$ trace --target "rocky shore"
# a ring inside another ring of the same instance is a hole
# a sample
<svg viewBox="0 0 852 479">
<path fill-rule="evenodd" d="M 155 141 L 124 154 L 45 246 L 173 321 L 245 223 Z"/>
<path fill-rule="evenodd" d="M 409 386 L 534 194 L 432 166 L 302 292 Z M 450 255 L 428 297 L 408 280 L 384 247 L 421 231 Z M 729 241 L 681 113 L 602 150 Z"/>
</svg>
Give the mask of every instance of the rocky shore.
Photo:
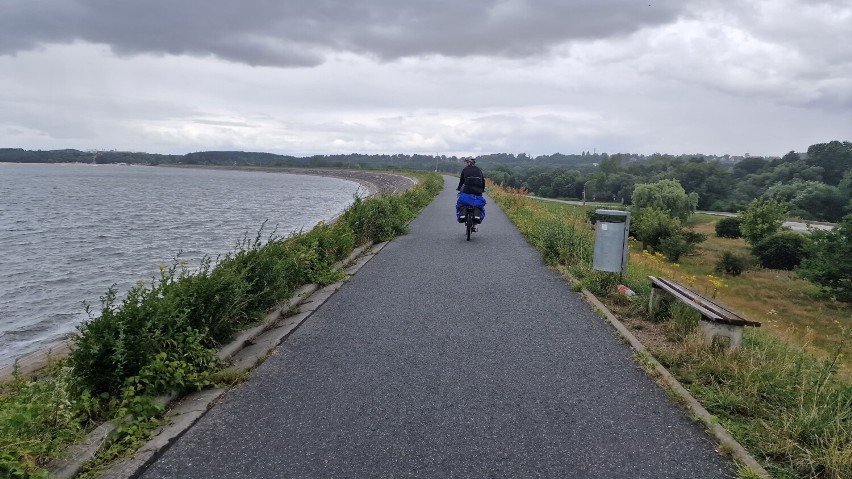
<svg viewBox="0 0 852 479">
<path fill-rule="evenodd" d="M 262 167 L 238 166 L 190 165 L 177 165 L 169 164 L 160 166 L 170 167 L 216 169 L 271 172 L 276 173 L 297 174 L 338 178 L 357 182 L 367 190 L 367 194 L 362 196 L 371 196 L 379 194 L 398 194 L 412 187 L 417 183 L 416 179 L 400 174 L 361 170 L 353 170 L 314 168 Z"/>
</svg>

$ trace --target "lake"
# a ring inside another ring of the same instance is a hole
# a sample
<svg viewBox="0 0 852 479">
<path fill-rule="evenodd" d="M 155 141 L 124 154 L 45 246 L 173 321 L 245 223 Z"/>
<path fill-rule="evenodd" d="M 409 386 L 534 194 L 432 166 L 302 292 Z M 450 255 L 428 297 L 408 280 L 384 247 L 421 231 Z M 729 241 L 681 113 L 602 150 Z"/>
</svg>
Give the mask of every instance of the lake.
<svg viewBox="0 0 852 479">
<path fill-rule="evenodd" d="M 195 265 L 205 255 L 215 257 L 231 251 L 247 235 L 253 239 L 264 224 L 264 237 L 276 230 L 279 236 L 313 228 L 318 222 L 335 218 L 351 203 L 360 186 L 356 183 L 334 178 L 263 172 L 107 165 L 59 164 L 0 164 L 0 366 L 11 364 L 17 357 L 36 350 L 65 336 L 86 318 L 83 300 L 97 310 L 99 298 L 115 283 L 120 295 L 140 279 L 148 282 L 159 273 L 159 265 L 170 264 L 177 255 Z"/>
</svg>

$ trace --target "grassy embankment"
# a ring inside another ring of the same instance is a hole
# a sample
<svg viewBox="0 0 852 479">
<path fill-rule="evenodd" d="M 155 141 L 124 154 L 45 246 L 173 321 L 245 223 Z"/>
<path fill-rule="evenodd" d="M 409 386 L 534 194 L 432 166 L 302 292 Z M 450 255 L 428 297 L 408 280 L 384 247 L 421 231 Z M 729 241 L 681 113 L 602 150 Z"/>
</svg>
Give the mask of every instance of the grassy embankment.
<svg viewBox="0 0 852 479">
<path fill-rule="evenodd" d="M 216 357 L 216 351 L 242 329 L 257 323 L 269 309 L 292 296 L 299 287 L 312 283 L 326 285 L 346 277 L 332 266 L 347 257 L 358 244 L 386 241 L 407 231 L 407 225 L 443 187 L 443 179 L 434 173 L 408 173 L 421 181 L 416 187 L 398 196 L 381 196 L 357 201 L 332 225 L 320 224 L 311 231 L 286 237 L 277 236 L 246 238 L 234 251 L 217 261 L 205 260 L 197 271 L 189 271 L 179 259 L 161 268 L 161 276 L 146 284 L 140 281 L 121 301 L 112 289 L 102 299 L 102 313 L 81 326 L 71 357 L 49 366 L 38 379 L 19 377 L 11 383 L 0 385 L 0 478 L 47 478 L 46 464 L 104 421 L 116 421 L 119 426 L 83 477 L 89 476 L 109 462 L 131 452 L 143 444 L 162 419 L 163 408 L 153 399 L 158 396 L 232 384 L 245 376 L 223 372 L 226 365 Z"/>
<path fill-rule="evenodd" d="M 714 237 L 713 228 L 715 218 L 701 215 L 694 220 L 695 229 L 709 236 L 694 256 L 683 257 L 679 264 L 668 263 L 659 256 L 645 253 L 632 243 L 627 273 L 621 281 L 638 294 L 631 300 L 615 291 L 618 275 L 592 271 L 594 232 L 585 215 L 587 208 L 533 200 L 515 192 L 494 187 L 490 194 L 549 264 L 573 276 L 605 302 L 649 349 L 717 419 L 777 478 L 815 477 L 836 479 L 852 477 L 852 382 L 846 371 L 852 370 L 849 358 L 852 310 L 848 305 L 838 304 L 820 296 L 817 288 L 788 272 L 754 269 L 737 278 L 719 275 L 712 270 L 722 250 L 748 252 L 743 241 Z M 696 333 L 697 317 L 687 308 L 674 307 L 669 321 L 647 317 L 646 307 L 650 290 L 649 275 L 673 278 L 741 312 L 745 317 L 764 323 L 764 328 L 747 332 L 740 349 L 730 351 L 703 347 Z M 748 471 L 742 469 L 741 475 L 748 478 Z"/>
</svg>

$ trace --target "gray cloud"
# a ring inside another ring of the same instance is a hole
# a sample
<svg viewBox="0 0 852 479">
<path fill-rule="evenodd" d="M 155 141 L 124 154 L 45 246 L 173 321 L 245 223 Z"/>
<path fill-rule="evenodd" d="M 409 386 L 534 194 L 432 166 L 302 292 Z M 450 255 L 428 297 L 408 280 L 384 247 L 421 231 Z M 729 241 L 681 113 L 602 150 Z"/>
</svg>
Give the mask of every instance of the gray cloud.
<svg viewBox="0 0 852 479">
<path fill-rule="evenodd" d="M 551 47 L 571 40 L 604 38 L 629 34 L 645 27 L 670 22 L 678 16 L 681 3 L 673 0 L 601 0 L 597 1 L 531 0 L 439 0 L 408 2 L 392 0 L 332 0 L 273 2 L 258 0 L 235 2 L 224 0 L 186 0 L 178 2 L 166 0 L 5 0 L 0 8 L 0 53 L 13 54 L 47 44 L 82 41 L 109 45 L 118 55 L 161 54 L 212 55 L 226 60 L 253 65 L 286 66 L 308 66 L 320 64 L 329 51 L 348 51 L 385 60 L 430 54 L 457 57 L 473 55 L 525 56 L 543 53 Z"/>
<path fill-rule="evenodd" d="M 469 154 L 499 151 L 539 153 L 591 151 L 781 154 L 833 139 L 847 139 L 852 123 L 852 52 L 852 0 L 689 0 L 680 12 L 667 4 L 617 1 L 572 3 L 509 1 L 386 2 L 271 2 L 265 7 L 193 0 L 174 3 L 94 0 L 2 0 L 0 10 L 0 145 L 30 148 L 110 148 L 168 153 L 215 149 L 241 149 L 296 154 L 363 152 Z M 308 66 L 312 68 L 253 68 L 258 65 Z"/>
</svg>

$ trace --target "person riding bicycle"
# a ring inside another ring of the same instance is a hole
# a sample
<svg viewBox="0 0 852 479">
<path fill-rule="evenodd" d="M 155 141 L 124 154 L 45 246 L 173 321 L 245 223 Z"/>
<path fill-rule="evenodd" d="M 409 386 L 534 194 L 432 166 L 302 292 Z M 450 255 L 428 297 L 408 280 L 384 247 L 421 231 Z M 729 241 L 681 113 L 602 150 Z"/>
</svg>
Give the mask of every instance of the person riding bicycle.
<svg viewBox="0 0 852 479">
<path fill-rule="evenodd" d="M 465 166 L 461 173 L 457 191 L 459 191 L 456 206 L 456 216 L 459 223 L 465 222 L 465 218 L 461 210 L 462 205 L 469 205 L 479 208 L 480 212 L 479 223 L 483 222 L 485 215 L 485 206 L 486 202 L 482 195 L 485 190 L 485 180 L 481 169 L 476 166 L 474 158 L 466 158 L 464 161 Z"/>
</svg>

